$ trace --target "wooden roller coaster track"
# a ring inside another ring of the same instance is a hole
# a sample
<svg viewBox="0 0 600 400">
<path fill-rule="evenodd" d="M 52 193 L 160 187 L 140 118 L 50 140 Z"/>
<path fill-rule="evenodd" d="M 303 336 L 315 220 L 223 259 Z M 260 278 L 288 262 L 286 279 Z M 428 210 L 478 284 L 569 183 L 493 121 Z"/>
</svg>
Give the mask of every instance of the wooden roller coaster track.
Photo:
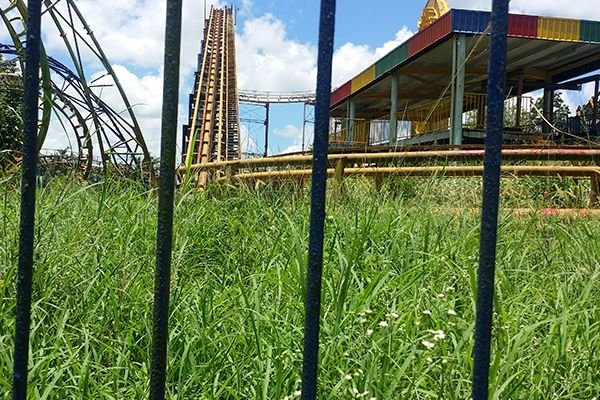
<svg viewBox="0 0 600 400">
<path fill-rule="evenodd" d="M 221 9 L 211 8 L 210 14 L 205 26 L 202 48 L 199 58 L 199 67 L 196 75 L 193 93 L 190 95 L 189 124 L 184 127 L 183 146 L 184 151 L 183 158 L 185 165 L 200 164 L 218 161 L 223 161 L 239 159 L 241 155 L 240 145 L 238 92 L 237 88 L 235 46 L 234 21 L 232 10 L 225 7 Z M 206 183 L 206 177 L 201 174 L 198 178 L 198 184 L 202 185 Z"/>
</svg>

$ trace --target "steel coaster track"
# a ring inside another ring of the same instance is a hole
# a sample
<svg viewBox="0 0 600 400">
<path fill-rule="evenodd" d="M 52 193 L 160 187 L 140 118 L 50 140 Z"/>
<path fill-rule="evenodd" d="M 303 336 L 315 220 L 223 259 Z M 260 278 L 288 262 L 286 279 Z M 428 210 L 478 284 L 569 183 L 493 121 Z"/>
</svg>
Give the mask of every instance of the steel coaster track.
<svg viewBox="0 0 600 400">
<path fill-rule="evenodd" d="M 184 128 L 184 161 L 186 165 L 232 160 L 241 158 L 241 152 L 239 132 L 239 110 L 236 69 L 234 21 L 232 10 L 225 7 L 221 9 L 211 8 L 208 20 L 205 25 L 204 35 L 194 87 L 194 91 L 190 96 L 189 122 L 188 129 Z M 206 174 L 201 174 L 198 178 L 197 184 L 203 186 L 206 182 L 207 178 Z"/>
<path fill-rule="evenodd" d="M 73 0 L 45 0 L 42 14 L 48 14 L 63 40 L 74 67 L 74 71 L 46 54 L 42 43 L 40 66 L 42 88 L 40 106 L 42 111 L 39 123 L 38 148 L 42 148 L 48 131 L 53 113 L 60 116 L 60 123 L 71 128 L 75 134 L 79 157 L 78 167 L 86 174 L 91 170 L 94 156 L 94 146 L 98 146 L 97 153 L 103 168 L 112 167 L 129 169 L 141 169 L 146 176 L 153 175 L 150 166 L 151 158 L 134 111 L 110 63 L 80 11 Z M 0 44 L 0 49 L 3 53 L 17 56 L 20 69 L 24 72 L 25 30 L 27 6 L 23 0 L 0 0 L 0 14 L 13 42 L 12 46 Z M 81 54 L 84 49 L 90 52 L 106 71 L 96 79 L 89 81 L 83 64 Z M 116 111 L 101 99 L 102 90 L 107 87 L 115 87 L 122 102 L 123 111 Z"/>
</svg>

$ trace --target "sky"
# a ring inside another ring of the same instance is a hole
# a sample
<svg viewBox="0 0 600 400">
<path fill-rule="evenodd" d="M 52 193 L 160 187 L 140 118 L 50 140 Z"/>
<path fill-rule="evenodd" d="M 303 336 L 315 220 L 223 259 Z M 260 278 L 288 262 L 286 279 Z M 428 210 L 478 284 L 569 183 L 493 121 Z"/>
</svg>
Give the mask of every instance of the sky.
<svg viewBox="0 0 600 400">
<path fill-rule="evenodd" d="M 314 91 L 316 84 L 317 42 L 319 0 L 236 0 L 237 13 L 236 38 L 238 85 L 240 90 L 287 91 Z M 115 70 L 135 110 L 152 155 L 159 155 L 163 68 L 165 0 L 124 0 L 114 1 L 78 0 L 78 5 Z M 413 35 L 425 0 L 344 0 L 337 3 L 334 59 L 333 66 L 333 86 L 339 86 Z M 179 138 L 182 124 L 187 120 L 188 96 L 192 88 L 204 21 L 204 0 L 183 0 L 182 46 L 180 75 Z M 303 109 L 301 105 L 286 106 L 275 105 L 271 108 L 269 154 L 299 150 L 302 138 Z M 595 0 L 511 0 L 511 12 L 539 15 L 581 18 L 600 21 L 600 8 Z M 71 66 L 65 47 L 50 18 L 46 14 L 42 20 L 43 38 L 47 53 Z M 262 151 L 264 144 L 264 129 L 251 126 L 242 132 L 243 150 L 250 152 Z M 492 0 L 448 0 L 452 8 L 490 10 Z M 586 86 L 583 92 L 569 92 L 566 99 L 572 110 L 591 96 L 592 89 Z M 49 133 L 45 148 L 65 148 L 68 142 L 64 134 Z M 84 54 L 84 62 L 88 76 L 98 76 L 101 70 L 97 62 Z M 0 43 L 10 43 L 6 29 L 2 24 L 0 28 Z M 118 103 L 118 97 L 108 90 L 104 93 L 105 101 Z M 232 1 L 207 0 L 207 6 L 222 6 Z M 308 137 L 313 133 L 310 124 L 307 130 Z M 242 117 L 250 111 L 241 108 Z M 0 0 L 2 7 L 9 0 Z"/>
</svg>

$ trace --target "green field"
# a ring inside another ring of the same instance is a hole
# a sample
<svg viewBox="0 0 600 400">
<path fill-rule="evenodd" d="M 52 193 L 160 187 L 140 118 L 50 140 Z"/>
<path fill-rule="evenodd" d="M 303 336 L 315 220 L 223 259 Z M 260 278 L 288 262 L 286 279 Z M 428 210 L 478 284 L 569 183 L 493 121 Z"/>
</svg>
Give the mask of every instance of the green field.
<svg viewBox="0 0 600 400">
<path fill-rule="evenodd" d="M 349 180 L 343 197 L 329 196 L 324 262 L 320 387 L 321 399 L 470 399 L 479 214 L 463 209 L 479 207 L 480 181 L 476 179 L 391 181 L 377 191 L 369 180 Z M 252 191 L 213 187 L 202 193 L 178 194 L 176 201 L 171 307 L 168 385 L 169 399 L 291 399 L 298 395 L 302 358 L 303 302 L 308 234 L 309 189 L 268 185 Z M 144 399 L 148 391 L 157 195 L 112 182 L 86 186 L 57 179 L 47 184 L 38 195 L 30 368 L 30 399 Z M 494 399 L 591 399 L 600 394 L 600 219 L 514 216 L 505 208 L 549 205 L 580 206 L 586 203 L 585 184 L 547 180 L 504 180 L 502 196 L 503 206 L 499 234 L 491 387 Z M 18 183 L 14 180 L 0 182 L 0 396 L 8 399 L 11 382 L 16 258 L 18 251 Z"/>
</svg>

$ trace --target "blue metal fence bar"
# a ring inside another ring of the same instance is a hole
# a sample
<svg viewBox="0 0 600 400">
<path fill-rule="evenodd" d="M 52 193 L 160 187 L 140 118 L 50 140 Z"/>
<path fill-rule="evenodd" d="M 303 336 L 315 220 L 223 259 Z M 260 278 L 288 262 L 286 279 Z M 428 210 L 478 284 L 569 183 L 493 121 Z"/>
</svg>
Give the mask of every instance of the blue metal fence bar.
<svg viewBox="0 0 600 400">
<path fill-rule="evenodd" d="M 152 352 L 150 386 L 150 400 L 163 400 L 165 396 L 168 335 L 169 298 L 170 294 L 170 276 L 172 249 L 175 173 L 175 158 L 178 110 L 182 4 L 182 0 L 167 0 L 165 41 L 161 143 L 161 152 L 157 235 L 153 322 Z"/>
<path fill-rule="evenodd" d="M 330 100 L 331 87 L 333 44 L 334 40 L 336 0 L 321 0 L 318 53 L 317 93 L 315 109 L 315 128 L 312 173 L 311 206 L 308 263 L 305 306 L 304 350 L 303 359 L 302 400 L 312 400 L 316 399 L 319 344 L 319 334 L 322 268 L 326 190 Z"/>
<path fill-rule="evenodd" d="M 31 318 L 31 294 L 33 267 L 35 208 L 37 157 L 38 156 L 37 141 L 38 118 L 39 79 L 41 20 L 41 0 L 28 0 L 28 6 L 26 27 L 27 31 L 25 55 L 23 153 L 21 189 L 20 222 L 19 254 L 18 261 L 16 317 L 13 382 L 13 400 L 25 400 L 27 393 L 27 384 L 30 324 Z"/>
<path fill-rule="evenodd" d="M 497 233 L 500 183 L 502 139 L 504 120 L 504 103 L 506 72 L 508 17 L 508 6 L 509 0 L 493 0 L 491 21 L 492 27 L 490 49 L 488 89 L 488 107 L 485 146 L 480 245 L 480 255 L 478 272 L 473 381 L 472 396 L 473 400 L 487 400 L 488 394 L 489 370 L 493 312 L 493 302 Z"/>
</svg>

